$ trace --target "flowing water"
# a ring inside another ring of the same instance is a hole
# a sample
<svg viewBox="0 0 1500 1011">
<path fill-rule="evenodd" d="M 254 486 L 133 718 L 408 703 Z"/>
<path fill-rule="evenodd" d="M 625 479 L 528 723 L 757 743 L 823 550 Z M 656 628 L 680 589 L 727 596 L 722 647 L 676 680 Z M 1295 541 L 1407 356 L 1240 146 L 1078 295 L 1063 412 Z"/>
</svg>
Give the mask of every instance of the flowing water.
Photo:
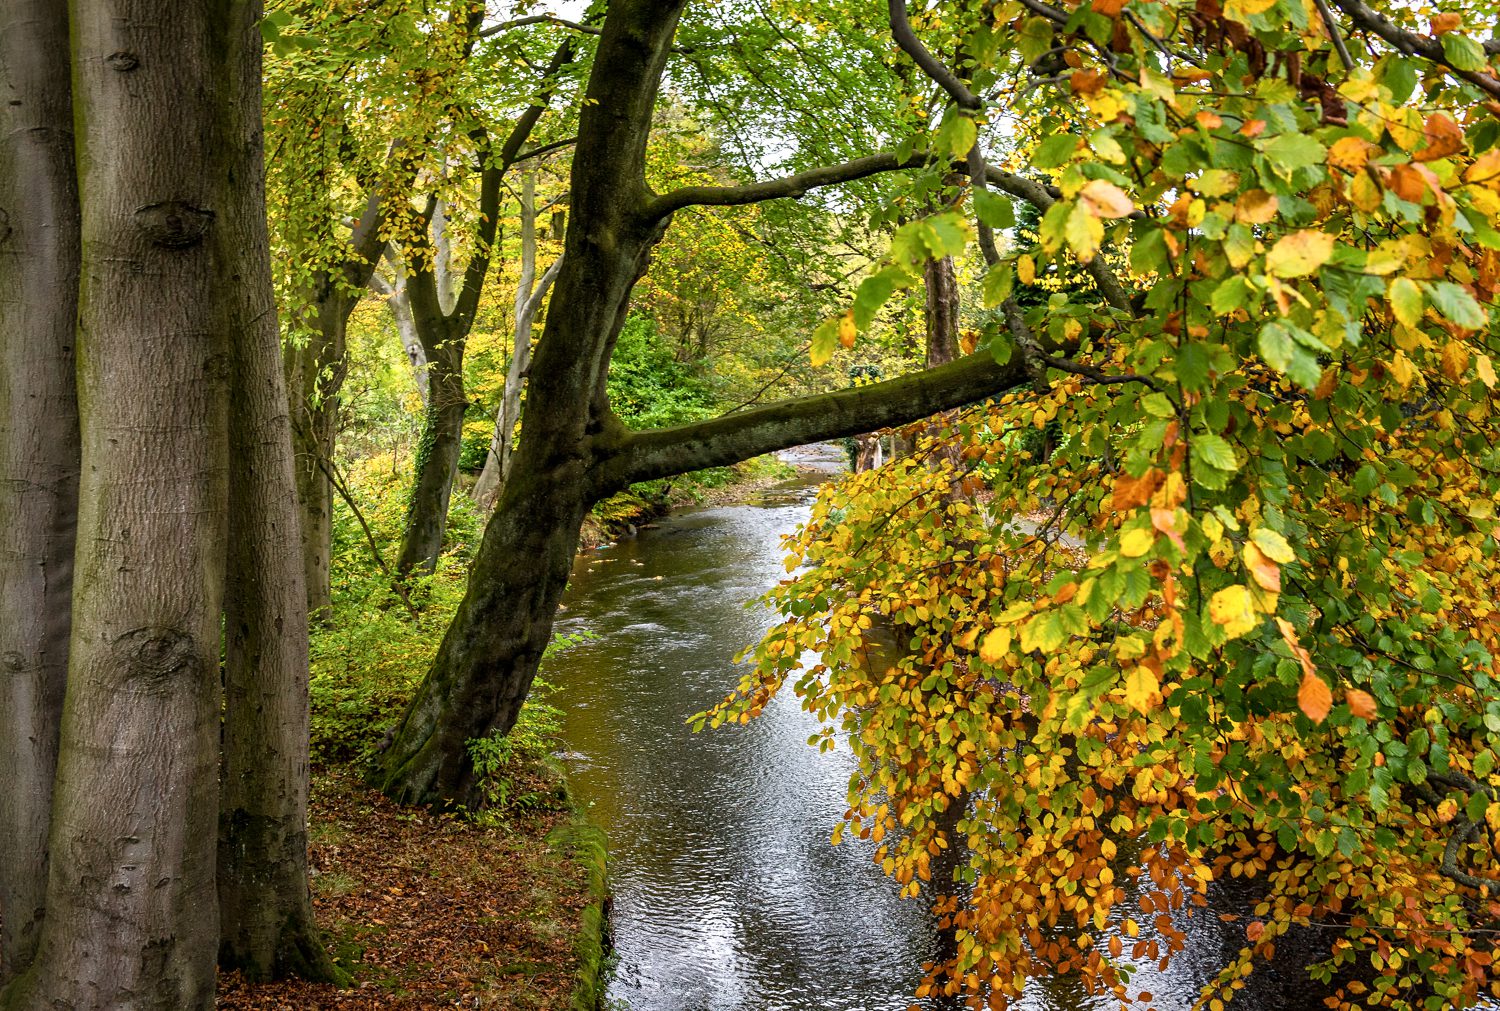
<svg viewBox="0 0 1500 1011">
<path fill-rule="evenodd" d="M 608 995 L 633 1011 L 883 1011 L 910 1008 L 922 965 L 937 949 L 936 930 L 921 901 L 898 899 L 896 888 L 871 861 L 871 845 L 828 840 L 843 811 L 852 758 L 845 748 L 822 754 L 806 743 L 818 726 L 787 691 L 750 724 L 693 734 L 684 721 L 720 700 L 740 678 L 730 658 L 769 628 L 771 614 L 752 601 L 785 575 L 780 538 L 806 519 L 819 475 L 813 474 L 778 487 L 750 504 L 690 510 L 662 521 L 637 537 L 580 557 L 557 631 L 596 636 L 549 660 L 543 675 L 559 689 L 571 787 L 609 838 L 618 967 Z M 1158 1011 L 1186 1010 L 1204 979 L 1243 939 L 1211 918 L 1167 975 L 1146 967 L 1130 988 L 1153 991 Z M 1118 1007 L 1114 1001 L 1090 1000 L 1069 978 L 1040 982 L 1027 992 L 1023 1011 L 1078 1011 Z M 1281 993 L 1273 973 L 1259 980 L 1274 990 L 1235 1007 L 1291 1009 L 1319 1006 L 1305 994 Z M 822 446 L 798 458 L 827 472 L 837 468 L 840 452 Z"/>
</svg>

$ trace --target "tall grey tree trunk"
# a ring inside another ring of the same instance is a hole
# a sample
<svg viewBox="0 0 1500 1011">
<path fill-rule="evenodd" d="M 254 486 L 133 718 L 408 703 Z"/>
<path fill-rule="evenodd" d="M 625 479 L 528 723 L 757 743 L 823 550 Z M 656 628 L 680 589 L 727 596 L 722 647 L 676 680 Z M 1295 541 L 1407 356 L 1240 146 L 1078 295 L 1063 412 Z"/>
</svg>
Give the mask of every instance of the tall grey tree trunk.
<svg viewBox="0 0 1500 1011">
<path fill-rule="evenodd" d="M 223 116 L 236 141 L 235 187 L 226 189 L 216 227 L 220 249 L 240 251 L 236 282 L 223 293 L 230 340 L 229 505 L 224 620 L 224 703 L 217 866 L 221 966 L 256 980 L 293 976 L 325 982 L 340 979 L 315 930 L 307 872 L 308 762 L 308 613 L 303 562 L 294 548 L 299 532 L 287 396 L 282 370 L 265 219 L 263 154 L 260 144 L 261 48 L 249 44 L 237 50 L 238 61 L 227 68 L 241 89 Z"/>
<path fill-rule="evenodd" d="M 246 275 L 236 218 L 247 140 L 239 128 L 252 119 L 257 90 L 224 69 L 249 66 L 246 47 L 260 48 L 259 4 L 208 0 L 73 0 L 71 11 L 82 247 L 77 370 L 83 454 L 68 683 L 53 804 L 47 907 L 35 959 L 0 1002 L 12 1009 L 58 1008 L 169 1011 L 213 1007 L 218 926 L 215 875 L 219 767 L 221 618 L 226 536 L 229 341 L 243 308 L 236 294 Z"/>
<path fill-rule="evenodd" d="M 79 459 L 74 367 L 79 245 L 66 5 L 46 0 L 20 0 L 0 6 L 0 201 L 0 767 L 7 779 L 0 791 L 0 985 L 28 965 L 43 917 L 48 827 L 67 668 Z"/>
</svg>

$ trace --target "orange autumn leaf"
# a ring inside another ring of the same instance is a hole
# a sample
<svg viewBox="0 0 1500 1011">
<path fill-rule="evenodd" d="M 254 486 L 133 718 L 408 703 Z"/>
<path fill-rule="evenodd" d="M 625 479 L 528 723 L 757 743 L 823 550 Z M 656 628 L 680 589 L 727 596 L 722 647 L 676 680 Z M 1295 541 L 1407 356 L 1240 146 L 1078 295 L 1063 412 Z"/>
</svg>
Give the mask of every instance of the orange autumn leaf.
<svg viewBox="0 0 1500 1011">
<path fill-rule="evenodd" d="M 1133 478 L 1126 474 L 1119 475 L 1116 479 L 1112 499 L 1112 506 L 1114 511 L 1123 513 L 1149 502 L 1156 489 L 1161 485 L 1164 475 L 1161 471 L 1152 468 L 1139 478 Z"/>
<path fill-rule="evenodd" d="M 1086 96 L 1097 94 L 1104 87 L 1106 80 L 1104 75 L 1094 69 L 1080 69 L 1073 72 L 1069 78 L 1069 86 L 1074 93 Z"/>
<path fill-rule="evenodd" d="M 1249 541 L 1244 547 L 1243 556 L 1247 567 L 1256 583 L 1267 591 L 1277 593 L 1281 591 L 1281 574 L 1279 566 L 1265 555 L 1257 545 Z"/>
<path fill-rule="evenodd" d="M 1375 701 L 1369 693 L 1358 689 L 1348 689 L 1346 693 L 1346 701 L 1352 714 L 1363 719 L 1374 719 L 1378 715 Z"/>
<path fill-rule="evenodd" d="M 1305 671 L 1298 693 L 1298 703 L 1300 710 L 1316 723 L 1321 723 L 1331 711 L 1332 703 L 1332 692 L 1326 682 L 1315 673 Z"/>
<path fill-rule="evenodd" d="M 1453 31 L 1461 27 L 1461 15 L 1454 12 L 1445 12 L 1433 16 L 1430 22 L 1431 33 L 1434 38 Z"/>
<path fill-rule="evenodd" d="M 1435 113 L 1428 118 L 1424 127 L 1424 136 L 1426 140 L 1426 147 L 1415 156 L 1418 161 L 1430 161 L 1449 156 L 1463 149 L 1464 145 L 1464 135 L 1462 130 L 1452 119 L 1441 113 Z"/>
</svg>

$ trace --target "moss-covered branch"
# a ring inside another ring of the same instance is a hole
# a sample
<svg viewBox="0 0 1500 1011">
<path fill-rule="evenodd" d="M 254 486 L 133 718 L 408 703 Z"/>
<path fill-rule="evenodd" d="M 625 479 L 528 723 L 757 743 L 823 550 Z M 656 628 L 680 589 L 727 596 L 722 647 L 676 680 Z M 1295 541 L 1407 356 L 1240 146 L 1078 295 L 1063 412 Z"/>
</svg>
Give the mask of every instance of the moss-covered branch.
<svg viewBox="0 0 1500 1011">
<path fill-rule="evenodd" d="M 1030 375 L 1020 363 L 997 365 L 987 354 L 972 355 L 945 366 L 870 385 L 827 394 L 803 397 L 698 423 L 631 434 L 597 466 L 595 476 L 602 488 L 616 488 L 634 482 L 734 463 L 780 449 L 859 434 L 886 427 L 914 422 L 939 412 L 982 400 L 1027 382 Z"/>
</svg>

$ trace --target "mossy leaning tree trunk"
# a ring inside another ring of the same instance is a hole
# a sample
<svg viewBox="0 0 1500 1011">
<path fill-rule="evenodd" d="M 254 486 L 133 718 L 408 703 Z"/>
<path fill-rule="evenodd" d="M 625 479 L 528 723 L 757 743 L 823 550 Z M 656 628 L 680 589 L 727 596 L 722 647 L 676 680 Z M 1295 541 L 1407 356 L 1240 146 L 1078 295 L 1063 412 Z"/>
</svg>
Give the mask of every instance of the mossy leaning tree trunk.
<svg viewBox="0 0 1500 1011">
<path fill-rule="evenodd" d="M 0 221 L 0 768 L 7 778 L 0 801 L 0 984 L 26 966 L 34 950 L 44 905 L 48 823 L 67 668 L 79 454 L 73 354 L 79 263 L 78 208 L 74 168 L 66 6 L 49 0 L 20 0 L 0 6 Z"/>
<path fill-rule="evenodd" d="M 680 428 L 632 434 L 611 412 L 604 389 L 609 360 L 635 285 L 675 211 L 693 204 L 739 204 L 803 194 L 808 189 L 904 167 L 894 155 L 879 155 L 744 187 L 688 187 L 657 196 L 644 181 L 644 155 L 654 104 L 683 0 L 620 0 L 609 5 L 582 108 L 571 180 L 572 207 L 562 264 L 533 362 L 516 459 L 475 559 L 468 588 L 431 668 L 371 774 L 372 781 L 398 801 L 439 805 L 477 801 L 467 741 L 512 727 L 536 673 L 570 569 L 583 517 L 593 502 L 632 482 L 727 464 L 772 450 L 904 423 L 990 395 L 1027 379 L 1022 365 L 998 366 L 987 356 L 974 356 L 934 370 L 862 388 L 786 402 Z"/>
</svg>

